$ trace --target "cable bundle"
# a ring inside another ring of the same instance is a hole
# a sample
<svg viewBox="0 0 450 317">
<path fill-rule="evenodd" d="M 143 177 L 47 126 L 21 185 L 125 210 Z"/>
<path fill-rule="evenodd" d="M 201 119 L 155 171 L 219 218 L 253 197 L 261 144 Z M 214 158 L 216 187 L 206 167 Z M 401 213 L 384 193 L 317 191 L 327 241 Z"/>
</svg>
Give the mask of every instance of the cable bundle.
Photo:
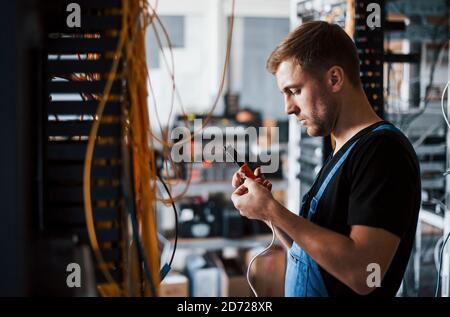
<svg viewBox="0 0 450 317">
<path fill-rule="evenodd" d="M 120 62 L 124 68 L 123 72 L 126 79 L 129 104 L 129 116 L 125 121 L 129 123 L 129 129 L 124 131 L 125 141 L 131 149 L 132 182 L 133 188 L 132 204 L 127 203 L 127 210 L 131 205 L 135 206 L 131 216 L 133 225 L 134 237 L 138 237 L 137 243 L 143 266 L 147 272 L 147 278 L 144 284 L 144 294 L 156 296 L 159 282 L 159 260 L 155 212 L 155 191 L 156 173 L 151 141 L 148 132 L 150 130 L 147 103 L 145 45 L 144 46 L 145 21 L 148 21 L 146 1 L 136 1 L 122 0 L 122 27 L 117 47 L 113 57 L 113 64 L 98 107 L 90 133 L 85 158 L 83 181 L 83 189 L 86 224 L 90 243 L 98 265 L 109 285 L 99 290 L 102 295 L 111 296 L 124 295 L 123 285 L 119 285 L 112 277 L 101 253 L 95 231 L 92 208 L 91 193 L 91 169 L 95 144 L 104 109 L 109 97 L 112 84 L 117 75 L 117 71 Z"/>
<path fill-rule="evenodd" d="M 174 145 L 169 141 L 168 124 L 165 132 L 158 117 L 158 107 L 152 89 L 151 81 L 146 62 L 145 45 L 145 31 L 151 27 L 156 36 L 159 48 L 162 52 L 162 42 L 155 24 L 159 25 L 170 50 L 171 68 L 163 51 L 163 61 L 172 80 L 172 99 L 170 109 L 172 115 L 175 96 L 181 100 L 175 84 L 175 69 L 171 42 L 167 32 L 156 12 L 157 0 L 154 6 L 144 0 L 122 0 L 122 25 L 117 46 L 113 58 L 113 62 L 102 96 L 88 96 L 100 101 L 92 125 L 86 150 L 83 175 L 83 192 L 85 217 L 89 240 L 97 263 L 108 284 L 98 288 L 102 296 L 120 296 L 134 294 L 132 289 L 137 285 L 127 285 L 114 280 L 102 255 L 95 230 L 91 194 L 91 174 L 95 145 L 99 140 L 97 136 L 99 127 L 102 122 L 105 106 L 110 98 L 110 94 L 113 82 L 118 76 L 118 70 L 120 65 L 126 84 L 126 97 L 119 100 L 127 105 L 123 110 L 123 123 L 122 143 L 124 144 L 122 153 L 123 165 L 123 178 L 122 182 L 124 201 L 124 207 L 127 211 L 131 226 L 133 241 L 138 253 L 139 262 L 132 261 L 126 262 L 126 270 L 132 274 L 143 272 L 142 294 L 148 296 L 157 296 L 160 279 L 160 268 L 155 211 L 157 199 L 173 206 L 176 214 L 174 202 L 182 197 L 187 192 L 190 181 L 190 172 L 185 189 L 176 197 L 171 197 L 170 188 L 162 179 L 158 177 L 155 164 L 154 140 L 162 145 L 164 158 L 172 164 L 179 182 L 179 173 L 170 156 L 170 148 Z M 211 117 L 221 96 L 224 85 L 230 57 L 232 33 L 234 17 L 234 0 L 232 2 L 233 9 L 228 36 L 226 57 L 219 89 L 215 100 L 200 130 L 191 134 L 191 138 L 180 142 L 190 142 L 194 135 L 200 133 Z M 149 86 L 162 137 L 156 136 L 152 131 L 149 118 L 147 82 Z M 158 178 L 162 183 L 168 195 L 166 199 L 156 197 Z M 84 76 L 73 80 L 94 80 L 89 76 Z M 96 54 L 89 54 L 86 59 L 97 59 Z M 173 253 L 168 266 L 173 261 Z"/>
</svg>

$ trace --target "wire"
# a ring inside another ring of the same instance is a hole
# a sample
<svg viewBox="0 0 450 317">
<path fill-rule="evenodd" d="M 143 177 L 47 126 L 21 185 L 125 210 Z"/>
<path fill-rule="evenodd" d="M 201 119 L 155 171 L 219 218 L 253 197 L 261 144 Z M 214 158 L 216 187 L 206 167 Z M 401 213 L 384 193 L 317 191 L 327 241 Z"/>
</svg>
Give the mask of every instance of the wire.
<svg viewBox="0 0 450 317">
<path fill-rule="evenodd" d="M 149 289 L 145 289 L 147 294 L 156 295 L 158 291 L 155 286 L 159 276 L 158 272 L 159 268 L 156 223 L 154 214 L 156 201 L 154 183 L 156 173 L 154 154 L 152 150 L 152 142 L 148 138 L 147 132 L 150 127 L 146 96 L 146 84 L 144 71 L 147 67 L 145 59 L 144 28 L 141 18 L 147 9 L 144 1 L 134 2 L 122 0 L 122 27 L 118 44 L 114 53 L 112 66 L 110 71 L 91 127 L 86 150 L 83 175 L 83 190 L 86 224 L 90 243 L 99 267 L 108 282 L 113 287 L 112 292 L 102 294 L 107 295 L 115 295 L 123 293 L 120 286 L 111 276 L 100 250 L 95 230 L 92 207 L 91 192 L 91 172 L 94 150 L 99 126 L 101 122 L 104 109 L 108 100 L 112 85 L 117 73 L 119 62 L 124 61 L 124 74 L 126 78 L 128 97 L 127 101 L 131 104 L 129 120 L 130 124 L 130 139 L 133 168 L 135 217 L 130 218 L 135 222 L 133 231 L 139 235 L 137 241 L 147 275 Z M 151 259 L 150 267 L 145 259 Z M 130 39 L 134 41 L 132 46 Z M 125 54 L 121 54 L 124 48 Z M 121 55 L 125 55 L 123 60 Z"/>
<path fill-rule="evenodd" d="M 168 263 L 169 267 L 171 267 L 177 247 L 178 239 L 178 234 L 179 236 L 178 229 L 179 224 L 178 217 L 178 212 L 175 204 L 172 198 L 172 196 L 169 189 L 166 184 L 158 174 L 158 178 L 163 185 L 171 201 L 171 204 L 174 212 L 175 220 L 175 236 L 174 245 L 171 257 Z"/>
<path fill-rule="evenodd" d="M 448 129 L 450 129 L 450 125 L 444 106 L 444 98 L 446 91 L 448 88 L 450 84 L 450 79 L 445 86 L 441 97 L 441 108 L 444 119 L 447 125 Z M 447 176 L 449 173 L 450 175 L 450 170 L 446 170 L 443 174 L 445 176 Z"/>
<path fill-rule="evenodd" d="M 433 61 L 430 68 L 430 73 L 428 85 L 426 87 L 424 102 L 424 105 L 420 111 L 407 120 L 405 127 L 401 127 L 403 131 L 406 131 L 412 123 L 414 121 L 419 117 L 426 111 L 430 98 L 429 98 L 434 78 L 434 74 L 439 57 L 441 53 L 448 44 L 448 40 L 441 42 L 440 48 L 435 52 Z M 441 23 L 446 21 L 449 16 L 445 15 L 435 24 L 433 38 L 432 42 L 435 43 L 441 27 Z M 446 13 L 450 7 L 450 1 L 448 0 L 444 2 L 446 2 Z M 446 33 L 448 34 L 450 30 L 449 24 L 446 24 Z"/>
<path fill-rule="evenodd" d="M 444 236 L 441 236 L 437 241 L 434 248 L 433 253 L 433 255 L 435 266 L 436 271 L 439 275 L 439 258 L 440 248 L 442 244 Z"/>
<path fill-rule="evenodd" d="M 147 104 L 146 70 L 147 66 L 145 56 L 145 31 L 147 12 L 147 1 L 131 2 L 132 12 L 131 17 L 136 19 L 136 25 L 132 28 L 126 48 L 126 63 L 128 94 L 131 106 L 130 111 L 130 118 L 131 145 L 133 164 L 133 174 L 135 193 L 136 217 L 144 251 L 148 259 L 152 260 L 150 269 L 152 277 L 152 284 L 159 285 L 158 279 L 160 279 L 156 219 L 156 175 L 155 156 L 152 139 L 148 133 L 151 129 Z"/>
<path fill-rule="evenodd" d="M 442 265 L 443 252 L 445 248 L 447 242 L 450 236 L 450 232 L 449 232 L 441 248 L 439 258 L 439 267 L 437 279 L 437 284 L 435 292 L 435 297 L 439 296 L 438 295 L 439 290 L 440 286 L 440 281 Z"/>
<path fill-rule="evenodd" d="M 424 105 L 419 111 L 419 112 L 413 115 L 407 119 L 404 127 L 400 127 L 403 131 L 407 131 L 407 129 L 411 126 L 412 122 L 425 113 L 428 104 L 430 100 L 430 93 L 434 78 L 435 69 L 439 59 L 440 54 L 448 44 L 448 40 L 444 40 L 446 41 L 441 42 L 440 49 L 436 50 L 434 55 L 434 59 L 431 64 L 430 69 L 429 81 L 426 89 L 424 98 L 420 100 L 420 102 L 424 101 Z M 434 31 L 432 39 L 432 43 L 440 44 L 437 41 L 437 36 L 439 35 L 439 31 L 441 27 L 442 22 L 444 22 L 448 19 L 448 15 L 444 14 L 441 18 L 436 24 L 434 28 Z M 446 8 L 445 12 L 448 12 L 450 5 L 450 0 L 445 0 Z M 449 24 L 447 22 L 445 26 L 446 30 L 445 33 L 449 34 L 450 30 Z"/>
<path fill-rule="evenodd" d="M 132 202 L 127 194 L 127 192 L 124 187 L 123 191 L 125 199 L 125 204 L 127 212 L 130 217 L 132 228 L 133 236 L 136 241 L 138 250 L 138 254 L 139 258 L 144 270 L 146 278 L 149 284 L 153 295 L 156 295 L 156 288 L 153 282 L 150 271 L 148 265 L 147 258 L 145 254 L 141 239 L 139 235 L 136 215 L 133 203 Z M 123 187 L 125 186 L 125 181 L 123 181 Z"/>
<path fill-rule="evenodd" d="M 253 264 L 253 263 L 256 259 L 256 258 L 260 256 L 266 252 L 273 246 L 275 239 L 275 231 L 272 222 L 270 222 L 270 227 L 272 231 L 272 239 L 268 246 L 260 252 L 253 257 L 250 262 L 248 266 L 247 273 L 247 281 L 255 297 L 259 297 L 254 287 L 251 282 L 250 277 L 251 268 Z"/>
<path fill-rule="evenodd" d="M 221 79 L 216 97 L 201 126 L 198 130 L 191 133 L 190 137 L 172 144 L 165 140 L 160 139 L 154 135 L 152 131 L 148 131 L 149 135 L 155 140 L 159 142 L 168 149 L 174 146 L 180 146 L 185 143 L 189 142 L 197 135 L 202 132 L 204 128 L 209 122 L 216 108 L 222 94 L 225 83 L 226 76 L 230 61 L 232 38 L 234 26 L 235 10 L 235 0 L 232 0 L 230 22 L 227 38 L 227 45 L 224 64 L 223 67 Z M 168 34 L 155 9 L 149 4 L 149 5 L 153 12 L 155 18 L 158 22 L 162 30 L 166 40 L 169 45 L 169 49 L 171 57 L 172 70 L 168 70 L 173 84 L 172 88 L 180 99 L 178 91 L 175 86 L 174 67 L 172 45 Z M 187 192 L 190 185 L 192 173 L 192 164 L 189 164 L 189 173 L 184 187 L 178 195 L 171 198 L 175 201 L 180 200 Z M 170 68 L 163 50 L 161 41 L 155 26 L 152 24 L 158 44 L 159 48 L 162 53 L 164 64 L 167 69 Z M 167 154 L 168 159 L 172 165 L 177 175 L 177 184 L 178 182 L 178 169 L 170 156 L 170 151 L 162 151 Z M 153 88 L 150 85 L 150 93 L 154 96 Z M 169 201 L 162 199 L 157 199 L 167 204 Z M 171 107 L 173 107 L 173 96 L 171 99 Z M 185 121 L 185 126 L 188 127 L 187 121 Z M 156 100 L 154 100 L 155 106 L 156 108 Z M 168 138 L 168 134 L 166 134 L 165 138 Z M 183 104 L 180 102 L 181 108 Z M 149 76 L 148 71 L 146 76 Z M 184 113 L 183 107 L 182 112 Z"/>
<path fill-rule="evenodd" d="M 155 285 L 153 280 L 151 274 L 145 253 L 141 238 L 140 238 L 137 220 L 136 210 L 134 202 L 130 197 L 132 197 L 134 193 L 133 183 L 130 176 L 133 174 L 133 167 L 130 161 L 131 152 L 127 142 L 123 143 L 122 154 L 123 159 L 122 170 L 122 188 L 124 199 L 125 204 L 125 208 L 130 218 L 132 230 L 133 237 L 136 242 L 139 260 L 142 266 L 146 279 L 150 286 L 151 294 L 155 296 L 157 294 Z M 130 129 L 125 129 L 126 133 L 132 132 Z M 129 138 L 124 139 L 128 140 Z"/>
<path fill-rule="evenodd" d="M 443 252 L 445 248 L 447 242 L 450 236 L 450 232 L 449 232 L 442 245 L 439 254 L 439 263 L 437 279 L 437 283 L 435 293 L 435 297 L 437 297 L 439 292 L 441 275 L 442 263 Z M 443 116 L 448 128 L 450 129 L 450 124 L 447 117 L 446 112 L 444 108 L 444 98 L 446 91 L 448 88 L 450 84 L 450 79 L 445 86 L 441 97 L 441 108 Z M 439 240 L 436 246 L 436 248 L 439 244 Z M 436 257 L 435 255 L 435 259 L 436 261 Z M 445 175 L 448 171 L 444 174 Z M 436 256 L 436 251 L 435 254 Z"/>
<path fill-rule="evenodd" d="M 444 119 L 449 129 L 450 129 L 450 124 L 448 120 L 446 112 L 444 108 L 444 98 L 446 91 L 448 88 L 450 84 L 450 79 L 445 86 L 441 97 L 441 108 Z"/>
<path fill-rule="evenodd" d="M 125 43 L 127 26 L 128 6 L 127 0 L 123 0 L 122 5 L 122 27 L 118 43 L 114 54 L 114 58 L 110 72 L 109 71 L 107 82 L 105 86 L 96 112 L 96 116 L 91 128 L 87 144 L 84 163 L 83 178 L 83 187 L 84 207 L 86 226 L 91 247 L 99 267 L 106 279 L 112 286 L 116 293 L 120 293 L 120 287 L 111 275 L 107 267 L 107 265 L 101 253 L 95 229 L 92 206 L 91 189 L 91 172 L 94 149 L 98 131 L 104 109 L 107 101 L 118 69 L 120 58 L 122 54 L 122 49 Z"/>
<path fill-rule="evenodd" d="M 192 134 L 190 138 L 185 140 L 179 141 L 174 145 L 180 145 L 190 141 L 203 130 L 210 120 L 216 108 L 222 94 L 225 83 L 226 76 L 230 60 L 231 52 L 232 38 L 234 26 L 235 12 L 235 0 L 232 0 L 232 5 L 230 20 L 230 24 L 228 32 L 225 59 L 222 72 L 221 79 L 219 86 L 218 92 L 212 105 L 206 116 L 206 117 L 200 128 Z M 158 20 L 167 41 L 168 35 L 160 20 L 159 15 L 154 11 L 155 18 Z M 157 40 L 161 51 L 162 51 L 162 47 L 161 42 L 157 33 L 156 29 L 154 25 L 151 25 L 154 29 Z M 169 72 L 172 76 L 173 86 L 175 83 L 173 72 Z M 167 68 L 168 64 L 164 53 L 163 58 Z M 169 48 L 172 55 L 172 46 L 169 40 Z M 171 58 L 173 59 L 173 55 Z M 183 194 L 179 195 L 182 196 Z"/>
<path fill-rule="evenodd" d="M 91 99 L 99 100 L 96 114 L 93 118 L 86 149 L 83 172 L 83 187 L 84 209 L 89 241 L 99 267 L 109 284 L 113 287 L 112 292 L 105 292 L 101 295 L 123 294 L 123 291 L 117 282 L 112 278 L 101 252 L 96 234 L 93 215 L 91 191 L 91 173 L 93 161 L 93 155 L 99 129 L 106 104 L 110 97 L 111 88 L 118 71 L 119 62 L 123 62 L 123 75 L 126 80 L 128 96 L 122 101 L 131 105 L 126 119 L 129 123 L 129 134 L 123 136 L 129 139 L 131 154 L 134 201 L 135 211 L 131 219 L 134 224 L 134 233 L 138 235 L 136 239 L 147 276 L 148 282 L 152 295 L 157 295 L 158 290 L 154 287 L 157 283 L 159 266 L 158 258 L 157 231 L 155 217 L 156 204 L 157 178 L 153 140 L 158 141 L 152 133 L 147 104 L 147 80 L 149 74 L 145 57 L 145 33 L 146 27 L 158 21 L 169 44 L 169 37 L 156 12 L 156 4 L 153 8 L 146 0 L 137 2 L 122 0 L 122 25 L 117 46 L 113 56 L 113 63 L 101 96 L 97 95 L 90 95 Z M 233 0 L 227 44 L 227 49 L 222 76 L 216 98 L 200 129 L 194 132 L 189 139 L 181 142 L 188 142 L 206 126 L 216 107 L 222 93 L 229 64 L 233 29 L 235 0 Z M 174 201 L 181 198 L 187 192 L 190 182 L 192 173 L 189 171 L 189 177 L 185 188 L 178 197 L 172 197 L 168 185 L 164 184 L 169 196 L 169 201 L 175 209 Z M 82 74 L 72 80 L 85 80 L 100 79 L 89 74 Z M 175 84 L 174 71 L 174 64 L 169 71 L 173 82 L 172 88 L 179 97 Z M 166 149 L 173 145 L 163 140 Z M 176 244 L 169 263 L 173 262 Z M 97 55 L 87 56 L 87 59 L 96 59 Z M 167 155 L 171 163 L 170 151 L 164 151 Z M 173 60 L 173 54 L 171 44 L 169 46 Z M 148 267 L 146 259 L 152 260 Z M 151 85 L 149 91 L 153 94 Z"/>
</svg>

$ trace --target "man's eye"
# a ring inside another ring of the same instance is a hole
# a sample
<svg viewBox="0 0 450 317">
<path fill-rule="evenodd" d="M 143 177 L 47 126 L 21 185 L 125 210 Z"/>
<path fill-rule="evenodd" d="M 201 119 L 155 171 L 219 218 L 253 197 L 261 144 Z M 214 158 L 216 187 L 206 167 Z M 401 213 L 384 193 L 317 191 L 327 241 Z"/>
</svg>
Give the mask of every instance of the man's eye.
<svg viewBox="0 0 450 317">
<path fill-rule="evenodd" d="M 292 91 L 291 89 L 291 94 L 294 95 L 298 95 L 302 92 L 301 91 L 300 89 L 293 89 Z"/>
</svg>

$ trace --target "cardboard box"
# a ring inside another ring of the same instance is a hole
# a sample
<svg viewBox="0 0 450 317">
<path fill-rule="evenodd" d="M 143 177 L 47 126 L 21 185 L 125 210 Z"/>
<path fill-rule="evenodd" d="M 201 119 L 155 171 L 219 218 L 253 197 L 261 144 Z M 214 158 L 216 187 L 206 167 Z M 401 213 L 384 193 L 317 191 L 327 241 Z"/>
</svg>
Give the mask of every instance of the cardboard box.
<svg viewBox="0 0 450 317">
<path fill-rule="evenodd" d="M 284 296 L 284 281 L 286 265 L 286 253 L 283 248 L 279 246 L 273 247 L 263 255 L 259 256 L 253 263 L 250 274 L 250 276 L 253 286 L 260 297 L 280 297 Z M 246 263 L 249 264 L 254 255 L 260 252 L 264 248 L 256 248 L 248 251 L 246 257 Z"/>
<path fill-rule="evenodd" d="M 221 275 L 221 271 L 208 256 L 196 255 L 189 255 L 186 260 L 186 270 L 190 285 L 190 296 L 195 297 L 220 297 Z"/>
<path fill-rule="evenodd" d="M 251 292 L 246 276 L 246 269 L 242 266 L 245 265 L 236 259 L 222 259 L 225 277 L 225 287 L 226 291 L 224 296 L 233 297 L 251 297 Z"/>
<path fill-rule="evenodd" d="M 160 297 L 186 297 L 189 295 L 188 288 L 189 283 L 187 277 L 181 274 L 177 273 L 169 273 L 161 283 L 160 286 Z"/>
</svg>

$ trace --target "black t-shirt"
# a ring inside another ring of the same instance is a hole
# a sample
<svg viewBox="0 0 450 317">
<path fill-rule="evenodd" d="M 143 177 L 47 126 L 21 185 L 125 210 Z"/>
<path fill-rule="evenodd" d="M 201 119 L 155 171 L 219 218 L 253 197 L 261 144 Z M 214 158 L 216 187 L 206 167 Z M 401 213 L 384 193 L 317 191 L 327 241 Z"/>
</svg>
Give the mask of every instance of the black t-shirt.
<svg viewBox="0 0 450 317">
<path fill-rule="evenodd" d="M 381 286 L 369 294 L 373 296 L 395 296 L 400 285 L 409 259 L 414 240 L 421 200 L 421 191 L 420 172 L 417 157 L 410 142 L 400 131 L 383 130 L 371 132 L 375 127 L 389 122 L 383 121 L 374 124 L 360 131 L 352 138 L 333 156 L 328 157 L 310 191 L 310 198 L 314 195 L 334 165 L 356 139 L 361 138 L 352 150 L 344 163 L 336 173 L 328 185 L 318 204 L 314 222 L 319 225 L 349 237 L 352 225 L 363 225 L 373 227 L 382 228 L 400 237 L 401 241 L 391 264 L 382 281 Z M 330 296 L 358 296 L 355 292 L 320 267 L 326 287 Z M 309 210 L 310 199 L 305 202 L 305 211 Z"/>
</svg>

